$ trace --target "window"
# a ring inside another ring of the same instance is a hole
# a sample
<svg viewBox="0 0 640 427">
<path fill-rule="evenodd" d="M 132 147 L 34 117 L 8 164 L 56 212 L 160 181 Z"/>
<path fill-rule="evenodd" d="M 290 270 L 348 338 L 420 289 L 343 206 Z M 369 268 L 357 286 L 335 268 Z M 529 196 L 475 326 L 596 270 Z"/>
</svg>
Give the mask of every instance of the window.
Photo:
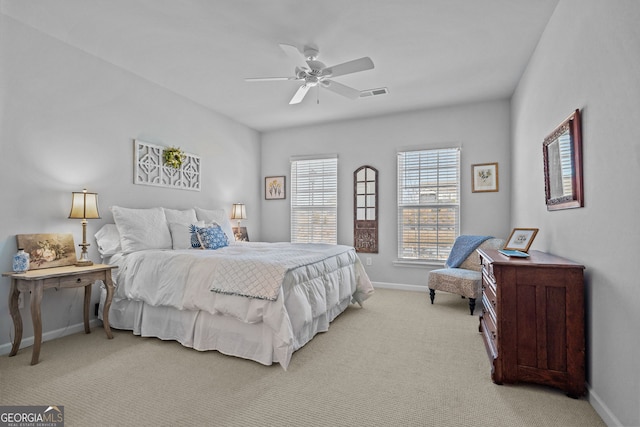
<svg viewBox="0 0 640 427">
<path fill-rule="evenodd" d="M 333 156 L 329 158 L 317 158 L 291 159 L 291 243 L 322 243 L 337 244 L 337 157 Z"/>
<path fill-rule="evenodd" d="M 398 211 L 398 260 L 408 260 L 442 262 L 446 261 L 454 241 L 459 234 L 460 186 L 460 151 L 457 147 L 448 149 L 435 149 L 399 152 L 397 157 L 398 189 L 397 195 Z"/>
</svg>

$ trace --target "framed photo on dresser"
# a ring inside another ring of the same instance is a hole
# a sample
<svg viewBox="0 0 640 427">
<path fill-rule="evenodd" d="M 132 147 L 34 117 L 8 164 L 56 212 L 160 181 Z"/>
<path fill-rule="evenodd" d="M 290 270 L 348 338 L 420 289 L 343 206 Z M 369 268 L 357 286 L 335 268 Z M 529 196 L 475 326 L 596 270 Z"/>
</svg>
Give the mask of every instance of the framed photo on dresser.
<svg viewBox="0 0 640 427">
<path fill-rule="evenodd" d="M 504 250 L 511 250 L 524 252 L 527 253 L 539 229 L 537 228 L 514 228 L 511 233 L 505 245 Z"/>
</svg>

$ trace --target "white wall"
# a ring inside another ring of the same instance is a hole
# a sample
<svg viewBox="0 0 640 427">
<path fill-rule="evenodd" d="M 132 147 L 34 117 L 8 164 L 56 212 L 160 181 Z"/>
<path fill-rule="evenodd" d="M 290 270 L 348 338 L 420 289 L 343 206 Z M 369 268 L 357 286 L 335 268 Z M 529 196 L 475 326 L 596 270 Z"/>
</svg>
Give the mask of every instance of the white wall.
<svg viewBox="0 0 640 427">
<path fill-rule="evenodd" d="M 435 148 L 461 146 L 461 233 L 506 236 L 509 231 L 510 170 L 509 103 L 505 99 L 469 105 L 440 108 L 387 116 L 269 132 L 262 135 L 262 176 L 283 175 L 287 176 L 287 200 L 262 200 L 262 236 L 265 241 L 288 241 L 290 237 L 289 211 L 290 207 L 290 157 L 294 155 L 338 153 L 338 243 L 353 245 L 353 173 L 358 167 L 367 164 L 379 170 L 379 254 L 363 254 L 361 258 L 372 257 L 372 265 L 366 267 L 372 281 L 426 286 L 427 269 L 421 268 L 396 267 L 392 263 L 397 257 L 396 162 L 396 153 L 399 148 L 414 146 Z M 471 164 L 499 162 L 500 191 L 493 193 L 471 193 Z M 356 100 L 353 108 L 359 103 L 368 100 Z"/>
<path fill-rule="evenodd" d="M 260 146 L 258 133 L 94 57 L 71 47 L 0 14 L 0 180 L 3 200 L 0 204 L 0 269 L 10 272 L 12 255 L 16 252 L 15 234 L 71 232 L 77 244 L 82 240 L 80 220 L 67 220 L 70 208 L 71 192 L 86 188 L 99 194 L 101 220 L 89 220 L 90 259 L 99 261 L 93 235 L 103 223 L 112 222 L 109 206 L 187 208 L 195 205 L 207 208 L 224 207 L 229 211 L 233 202 L 240 201 L 247 203 L 249 219 L 244 222 L 249 228 L 250 234 L 259 238 L 261 224 L 257 220 L 261 191 L 259 175 Z M 137 138 L 161 145 L 175 145 L 202 158 L 202 191 L 197 192 L 153 187 L 133 184 L 133 141 Z M 44 335 L 82 322 L 82 288 L 45 292 L 42 309 Z M 13 330 L 6 303 L 10 284 L 9 279 L 2 277 L 0 283 L 0 353 L 9 351 Z M 24 321 L 23 343 L 33 336 L 27 300 L 22 313 Z M 95 302 L 98 297 L 97 286 L 92 294 Z"/>
<path fill-rule="evenodd" d="M 592 404 L 609 425 L 640 426 L 640 371 L 637 366 L 640 355 L 640 320 L 637 263 L 638 244 L 640 237 L 638 223 L 640 176 L 640 28 L 640 1 L 561 0 L 532 58 L 512 100 L 513 158 L 512 224 L 539 226 L 540 231 L 532 247 L 567 257 L 586 265 L 587 374 Z M 582 109 L 585 208 L 548 212 L 545 207 L 542 149 L 543 138 L 576 108 Z"/>
</svg>

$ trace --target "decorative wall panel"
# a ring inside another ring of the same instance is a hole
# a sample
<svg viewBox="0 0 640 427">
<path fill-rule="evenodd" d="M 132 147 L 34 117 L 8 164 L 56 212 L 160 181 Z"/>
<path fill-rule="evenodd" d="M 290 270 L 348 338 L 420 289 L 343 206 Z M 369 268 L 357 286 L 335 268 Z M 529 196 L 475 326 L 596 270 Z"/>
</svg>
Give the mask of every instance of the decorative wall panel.
<svg viewBox="0 0 640 427">
<path fill-rule="evenodd" d="M 378 190 L 378 172 L 376 168 L 364 165 L 357 169 L 354 173 L 354 246 L 357 252 L 372 253 L 378 253 L 378 204 L 377 200 Z"/>
<path fill-rule="evenodd" d="M 173 168 L 164 164 L 163 157 L 163 152 L 167 147 L 155 145 L 137 140 L 134 140 L 134 154 L 135 158 L 134 163 L 134 183 L 139 184 L 189 190 L 196 191 L 200 191 L 200 173 L 201 161 L 200 157 L 189 153 L 185 153 L 186 157 L 179 169 Z"/>
</svg>

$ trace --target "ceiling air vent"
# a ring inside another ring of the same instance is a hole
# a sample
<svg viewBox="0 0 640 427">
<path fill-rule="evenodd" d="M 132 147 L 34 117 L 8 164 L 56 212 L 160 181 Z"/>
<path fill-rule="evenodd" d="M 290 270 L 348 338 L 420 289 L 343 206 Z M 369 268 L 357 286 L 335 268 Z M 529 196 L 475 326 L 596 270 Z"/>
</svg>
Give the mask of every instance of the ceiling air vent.
<svg viewBox="0 0 640 427">
<path fill-rule="evenodd" d="M 387 94 L 389 93 L 387 87 L 382 88 L 363 90 L 360 93 L 360 98 L 382 95 Z"/>
</svg>

